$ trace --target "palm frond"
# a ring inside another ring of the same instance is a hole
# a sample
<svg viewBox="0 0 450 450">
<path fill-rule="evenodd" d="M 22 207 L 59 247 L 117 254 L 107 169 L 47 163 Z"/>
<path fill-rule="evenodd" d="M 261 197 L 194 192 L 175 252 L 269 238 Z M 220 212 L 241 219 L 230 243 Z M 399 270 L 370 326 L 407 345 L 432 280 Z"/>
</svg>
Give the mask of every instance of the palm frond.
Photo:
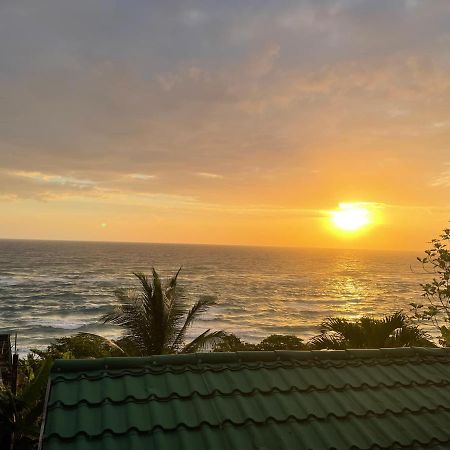
<svg viewBox="0 0 450 450">
<path fill-rule="evenodd" d="M 112 349 L 117 350 L 121 353 L 125 355 L 126 355 L 126 352 L 118 345 L 113 341 L 104 337 L 103 336 L 92 333 L 84 332 L 80 332 L 76 334 L 80 335 L 89 336 L 100 341 L 105 344 Z"/>
<path fill-rule="evenodd" d="M 389 347 L 395 347 L 414 346 L 429 347 L 437 347 L 432 341 L 432 337 L 426 332 L 414 325 L 409 325 L 411 326 L 396 329 L 392 334 L 387 341 Z"/>
<path fill-rule="evenodd" d="M 331 331 L 338 333 L 345 334 L 348 329 L 350 324 L 347 319 L 336 317 L 338 318 L 329 317 L 325 318 L 321 324 L 321 330 L 322 332 Z"/>
<path fill-rule="evenodd" d="M 315 349 L 321 350 L 322 349 L 335 349 L 337 350 L 346 348 L 344 340 L 336 334 L 328 333 L 323 333 L 310 339 L 309 346 Z"/>
<path fill-rule="evenodd" d="M 166 292 L 171 291 L 171 290 L 176 288 L 177 282 L 178 277 L 182 269 L 182 267 L 180 267 L 176 273 L 170 280 L 167 287 Z"/>
<path fill-rule="evenodd" d="M 392 331 L 392 325 L 381 319 L 377 319 L 366 317 L 362 317 L 356 322 L 361 334 L 361 339 L 350 344 L 355 348 L 378 348 L 385 347 L 385 343 Z"/>
<path fill-rule="evenodd" d="M 148 328 L 149 320 L 149 312 L 151 316 L 151 311 L 144 309 L 143 299 L 138 296 L 135 292 L 127 290 L 117 290 L 115 294 L 118 302 L 111 313 L 103 315 L 100 320 L 105 323 L 109 323 L 120 326 L 125 330 L 125 337 L 128 337 L 143 352 L 149 343 L 153 341 L 152 336 L 152 330 Z"/>
<path fill-rule="evenodd" d="M 183 319 L 188 312 L 184 296 L 181 294 L 177 284 L 177 279 L 182 267 L 180 267 L 176 274 L 171 278 L 165 291 L 167 302 L 168 315 L 167 320 L 167 343 L 172 343 L 168 346 L 172 347 L 175 340 L 183 326 Z"/>
<path fill-rule="evenodd" d="M 208 347 L 211 347 L 226 338 L 227 334 L 222 331 L 216 331 L 212 332 L 208 329 L 194 339 L 183 348 L 180 353 L 194 353 L 204 349 Z"/>
<path fill-rule="evenodd" d="M 396 347 L 416 345 L 428 346 L 432 345 L 431 338 L 428 334 L 409 322 L 407 316 L 402 311 L 398 311 L 381 319 L 366 317 L 362 317 L 353 322 L 350 322 L 342 318 L 327 318 L 322 324 L 321 334 L 310 340 L 310 344 L 316 348 L 369 348 Z"/>
<path fill-rule="evenodd" d="M 207 309 L 215 303 L 215 299 L 210 296 L 203 296 L 197 301 L 187 314 L 184 324 L 179 331 L 176 337 L 171 346 L 173 351 L 177 351 L 182 344 L 184 340 L 186 332 L 189 327 L 198 316 L 207 311 Z"/>
<path fill-rule="evenodd" d="M 322 333 L 334 333 L 340 336 L 341 341 L 346 341 L 348 346 L 356 348 L 360 347 L 364 341 L 364 334 L 362 329 L 359 323 L 350 322 L 346 319 L 342 318 L 326 318 L 321 325 L 321 329 Z"/>
<path fill-rule="evenodd" d="M 392 333 L 394 330 L 402 328 L 408 325 L 408 320 L 406 315 L 401 311 L 397 311 L 390 315 L 385 317 L 382 322 L 393 331 L 390 332 Z"/>
<path fill-rule="evenodd" d="M 151 325 L 154 335 L 157 353 L 162 353 L 167 344 L 167 337 L 168 307 L 161 281 L 158 274 L 154 268 L 152 268 L 152 274 L 153 294 L 149 302 L 149 307 L 151 307 L 152 313 L 150 317 L 151 321 Z"/>
<path fill-rule="evenodd" d="M 159 276 L 153 268 L 151 282 L 145 274 L 141 273 L 134 273 L 141 285 L 140 296 L 139 294 L 142 313 L 137 322 L 139 332 L 135 340 L 133 334 L 130 335 L 131 341 L 139 340 L 143 355 L 159 354 L 162 353 L 165 346 L 166 336 L 166 321 L 167 311 L 165 298 Z"/>
</svg>

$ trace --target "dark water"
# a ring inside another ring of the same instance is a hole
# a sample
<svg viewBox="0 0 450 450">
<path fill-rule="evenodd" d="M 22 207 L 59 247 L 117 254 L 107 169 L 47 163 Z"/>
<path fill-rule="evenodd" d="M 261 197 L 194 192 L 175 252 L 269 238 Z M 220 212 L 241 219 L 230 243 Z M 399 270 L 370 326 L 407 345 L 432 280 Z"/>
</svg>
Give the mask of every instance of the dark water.
<svg viewBox="0 0 450 450">
<path fill-rule="evenodd" d="M 47 344 L 52 338 L 80 331 L 99 333 L 111 337 L 117 335 L 117 330 L 100 325 L 96 319 L 110 309 L 116 288 L 130 286 L 134 283 L 132 271 L 149 271 L 153 265 L 164 277 L 171 274 L 180 266 L 184 266 L 179 281 L 193 300 L 200 294 L 214 294 L 219 302 L 191 332 L 211 328 L 234 332 L 251 342 L 273 333 L 291 333 L 308 338 L 317 331 L 317 326 L 325 316 L 337 315 L 351 318 L 366 314 L 384 314 L 406 306 L 409 302 L 420 300 L 420 284 L 425 277 L 415 265 L 415 253 L 402 253 L 344 250 L 317 250 L 160 244 L 97 243 L 33 241 L 0 241 L 0 332 L 18 332 L 19 347 L 22 351 Z"/>
</svg>

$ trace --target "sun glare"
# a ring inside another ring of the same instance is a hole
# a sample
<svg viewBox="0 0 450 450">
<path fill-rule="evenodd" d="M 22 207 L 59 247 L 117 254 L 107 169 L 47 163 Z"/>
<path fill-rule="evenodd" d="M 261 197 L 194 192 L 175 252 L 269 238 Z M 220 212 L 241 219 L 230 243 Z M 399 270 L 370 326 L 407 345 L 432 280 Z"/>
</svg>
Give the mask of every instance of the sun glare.
<svg viewBox="0 0 450 450">
<path fill-rule="evenodd" d="M 339 204 L 339 209 L 331 212 L 331 220 L 334 227 L 345 232 L 355 232 L 363 228 L 371 223 L 371 214 L 368 209 L 358 204 L 346 203 Z"/>
</svg>

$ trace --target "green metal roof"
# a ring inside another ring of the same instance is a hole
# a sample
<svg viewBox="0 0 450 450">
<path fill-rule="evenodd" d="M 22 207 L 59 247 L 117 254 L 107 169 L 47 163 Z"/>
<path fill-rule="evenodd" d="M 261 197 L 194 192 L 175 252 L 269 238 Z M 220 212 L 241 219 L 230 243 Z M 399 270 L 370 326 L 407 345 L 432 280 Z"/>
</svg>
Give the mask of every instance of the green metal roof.
<svg viewBox="0 0 450 450">
<path fill-rule="evenodd" d="M 53 366 L 42 441 L 43 450 L 76 450 L 227 449 L 293 449 L 450 448 L 450 349 L 401 348 L 376 350 L 243 352 L 156 356 L 147 358 L 111 358 L 92 360 L 58 360 Z"/>
</svg>

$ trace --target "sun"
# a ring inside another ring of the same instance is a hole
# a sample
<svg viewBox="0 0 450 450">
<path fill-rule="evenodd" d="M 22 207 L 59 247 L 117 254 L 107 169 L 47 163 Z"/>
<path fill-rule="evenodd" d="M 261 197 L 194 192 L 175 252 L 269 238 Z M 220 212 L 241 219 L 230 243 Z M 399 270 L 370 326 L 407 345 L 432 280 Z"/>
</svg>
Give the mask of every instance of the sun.
<svg viewBox="0 0 450 450">
<path fill-rule="evenodd" d="M 356 203 L 339 203 L 339 209 L 331 212 L 331 221 L 334 227 L 342 231 L 350 233 L 358 231 L 371 224 L 371 212 L 366 208 Z"/>
</svg>

